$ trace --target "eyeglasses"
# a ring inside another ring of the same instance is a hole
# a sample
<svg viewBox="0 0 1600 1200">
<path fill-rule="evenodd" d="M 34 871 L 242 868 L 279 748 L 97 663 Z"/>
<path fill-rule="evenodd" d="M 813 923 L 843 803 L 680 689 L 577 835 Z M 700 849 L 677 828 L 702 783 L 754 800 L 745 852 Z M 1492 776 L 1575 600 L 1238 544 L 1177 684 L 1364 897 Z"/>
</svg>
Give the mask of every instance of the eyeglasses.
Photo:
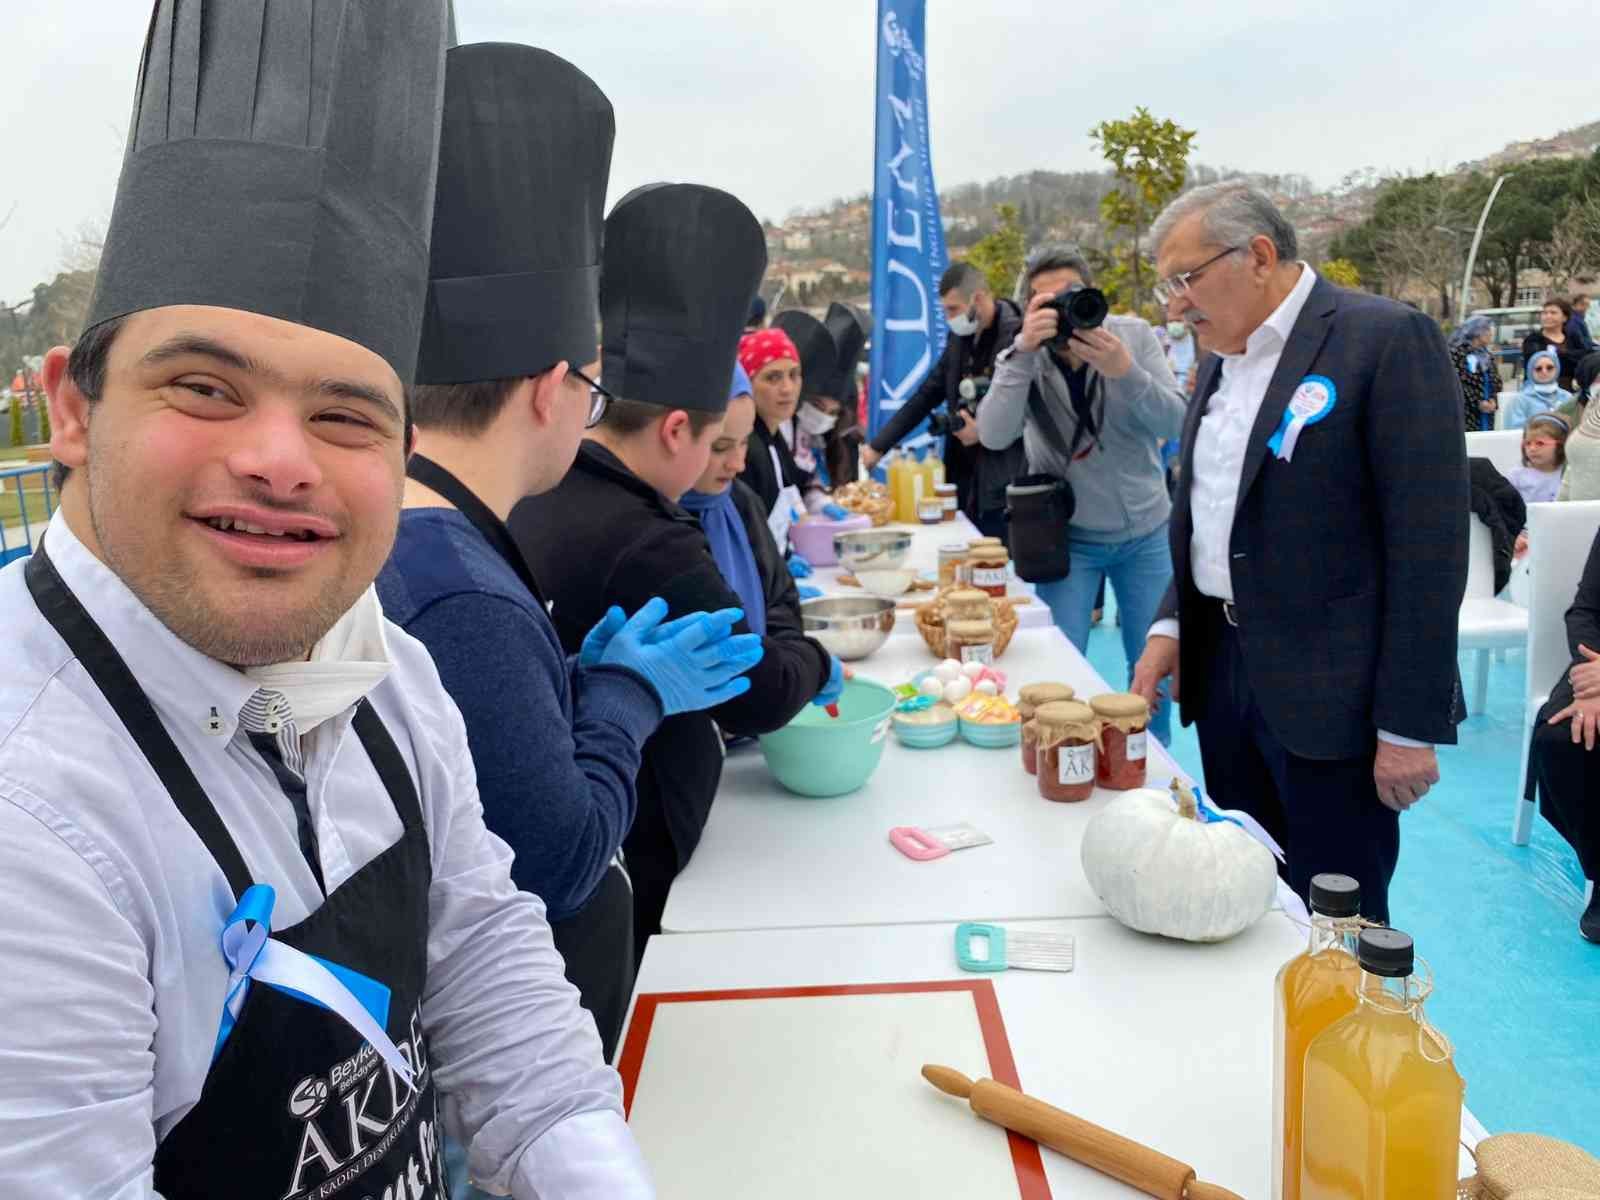
<svg viewBox="0 0 1600 1200">
<path fill-rule="evenodd" d="M 1553 374 L 1557 373 L 1557 368 L 1553 365 L 1546 363 L 1539 363 L 1533 369 L 1535 374 Z"/>
<path fill-rule="evenodd" d="M 1228 247 L 1192 269 L 1177 273 L 1156 283 L 1151 290 L 1159 304 L 1167 305 L 1173 298 L 1187 294 L 1193 283 L 1202 272 L 1226 256 L 1243 248 L 1241 247 Z"/>
<path fill-rule="evenodd" d="M 596 380 L 592 380 L 575 368 L 570 368 L 567 373 L 590 387 L 590 409 L 586 422 L 585 428 L 593 428 L 600 423 L 610 403 L 615 397 Z"/>
</svg>

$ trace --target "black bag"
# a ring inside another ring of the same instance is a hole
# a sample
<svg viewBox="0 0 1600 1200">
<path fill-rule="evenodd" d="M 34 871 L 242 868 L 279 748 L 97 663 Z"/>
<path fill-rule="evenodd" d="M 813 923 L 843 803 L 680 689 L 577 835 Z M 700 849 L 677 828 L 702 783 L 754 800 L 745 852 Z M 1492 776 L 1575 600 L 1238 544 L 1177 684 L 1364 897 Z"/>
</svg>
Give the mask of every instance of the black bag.
<svg viewBox="0 0 1600 1200">
<path fill-rule="evenodd" d="M 1028 583 L 1042 583 L 1062 580 L 1070 574 L 1070 555 L 1066 531 L 1075 510 L 1075 493 L 1067 479 L 1047 474 L 1031 474 L 1017 478 L 1006 489 L 1009 524 L 1008 541 L 1016 575 Z M 1079 419 L 1069 446 L 1035 383 L 1029 389 L 1028 406 L 1045 438 L 1064 461 L 1070 463 L 1085 432 L 1092 432 L 1092 420 Z"/>
</svg>

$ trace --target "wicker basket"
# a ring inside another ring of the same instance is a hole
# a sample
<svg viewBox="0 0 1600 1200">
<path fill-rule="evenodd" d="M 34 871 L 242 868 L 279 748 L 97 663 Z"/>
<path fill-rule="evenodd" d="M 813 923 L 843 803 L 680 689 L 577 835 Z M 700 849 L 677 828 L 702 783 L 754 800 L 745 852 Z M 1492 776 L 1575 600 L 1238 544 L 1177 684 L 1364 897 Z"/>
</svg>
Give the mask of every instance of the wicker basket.
<svg viewBox="0 0 1600 1200">
<path fill-rule="evenodd" d="M 918 607 L 915 611 L 916 626 L 930 652 L 940 660 L 946 658 L 946 644 L 941 593 L 940 598 Z M 993 647 L 994 659 L 999 659 L 1012 640 L 1018 626 L 1018 620 L 1014 607 L 1007 599 L 995 599 L 993 605 L 993 622 L 996 632 Z"/>
<path fill-rule="evenodd" d="M 1600 1160 L 1578 1147 L 1545 1136 L 1513 1133 L 1496 1135 L 1481 1142 L 1474 1152 L 1478 1174 L 1459 1183 L 1458 1200 L 1580 1200 L 1600 1196 Z"/>
</svg>

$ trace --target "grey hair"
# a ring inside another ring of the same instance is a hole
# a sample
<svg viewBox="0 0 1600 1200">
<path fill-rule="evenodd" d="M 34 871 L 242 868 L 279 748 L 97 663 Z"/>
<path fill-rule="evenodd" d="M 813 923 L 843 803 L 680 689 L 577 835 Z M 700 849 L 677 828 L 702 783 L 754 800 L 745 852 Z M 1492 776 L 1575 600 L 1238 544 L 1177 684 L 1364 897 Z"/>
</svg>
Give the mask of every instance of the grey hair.
<svg viewBox="0 0 1600 1200">
<path fill-rule="evenodd" d="M 1030 284 L 1036 277 L 1046 272 L 1063 269 L 1070 269 L 1077 273 L 1085 286 L 1092 285 L 1091 270 L 1085 258 L 1075 247 L 1060 243 L 1041 246 L 1029 254 L 1017 283 L 1015 299 L 1020 305 L 1026 305 L 1031 298 Z"/>
<path fill-rule="evenodd" d="M 1207 241 L 1218 246 L 1244 248 L 1256 236 L 1266 236 L 1273 242 L 1280 262 L 1292 262 L 1298 259 L 1298 243 L 1294 227 L 1264 193 L 1238 180 L 1226 180 L 1192 189 L 1171 202 L 1153 223 L 1150 233 L 1151 244 L 1157 253 L 1178 223 L 1195 214 L 1201 214 L 1203 232 Z"/>
</svg>

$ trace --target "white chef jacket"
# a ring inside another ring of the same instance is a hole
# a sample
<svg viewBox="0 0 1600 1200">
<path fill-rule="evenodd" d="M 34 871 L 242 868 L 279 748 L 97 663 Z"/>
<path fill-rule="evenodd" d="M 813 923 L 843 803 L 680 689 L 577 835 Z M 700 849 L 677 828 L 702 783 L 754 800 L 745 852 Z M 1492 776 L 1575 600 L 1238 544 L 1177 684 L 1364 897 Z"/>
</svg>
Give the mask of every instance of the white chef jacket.
<svg viewBox="0 0 1600 1200">
<path fill-rule="evenodd" d="M 0 1191 L 6 1195 L 149 1200 L 156 1146 L 197 1100 L 212 1057 L 228 976 L 218 937 L 235 903 L 225 879 L 83 667 L 39 612 L 24 582 L 25 559 L 0 570 L 0 618 L 10 645 L 0 677 Z M 564 975 L 540 901 L 510 883 L 510 848 L 485 829 L 463 723 L 421 643 L 387 622 L 376 640 L 360 604 L 311 657 L 326 664 L 328 645 L 349 646 L 353 670 L 264 671 L 272 686 L 310 711 L 334 688 L 363 687 L 414 776 L 431 850 L 427 979 L 422 1009 L 435 1085 L 446 1096 L 446 1128 L 469 1145 L 472 1173 L 488 1187 L 520 1197 L 649 1197 L 653 1192 L 635 1142 L 622 1119 L 619 1077 L 604 1064 L 595 1027 Z M 230 832 L 255 879 L 277 889 L 274 928 L 288 927 L 321 905 L 321 891 L 301 852 L 291 802 L 238 726 L 239 709 L 261 684 L 180 641 L 76 538 L 59 512 L 46 533 L 51 562 L 130 667 Z M 354 696 L 302 738 L 309 805 L 330 892 L 400 838 L 402 822 L 351 726 Z M 388 670 L 373 670 L 373 652 L 388 655 Z"/>
</svg>

